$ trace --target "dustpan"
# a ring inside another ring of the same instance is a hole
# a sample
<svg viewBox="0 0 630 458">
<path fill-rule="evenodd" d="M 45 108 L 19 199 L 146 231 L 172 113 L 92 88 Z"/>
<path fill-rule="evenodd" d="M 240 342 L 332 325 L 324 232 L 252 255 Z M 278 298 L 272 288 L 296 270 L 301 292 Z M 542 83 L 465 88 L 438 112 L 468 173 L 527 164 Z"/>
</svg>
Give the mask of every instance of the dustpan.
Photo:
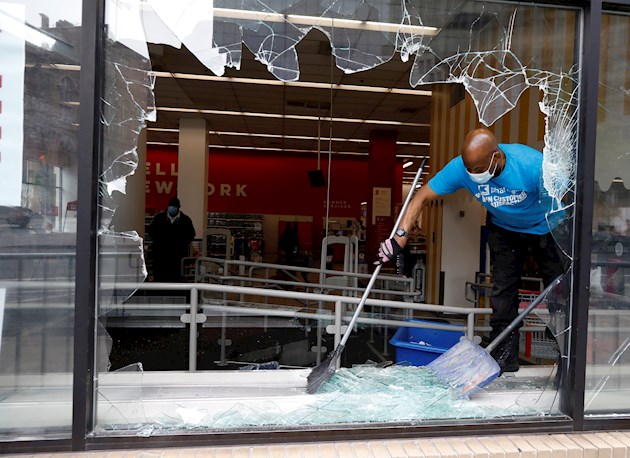
<svg viewBox="0 0 630 458">
<path fill-rule="evenodd" d="M 501 368 L 492 356 L 490 352 L 510 334 L 516 327 L 547 295 L 552 288 L 559 284 L 565 274 L 561 274 L 554 280 L 484 349 L 467 337 L 462 337 L 459 342 L 437 358 L 425 366 L 435 372 L 440 379 L 448 384 L 462 397 L 468 397 L 488 385 L 501 374 Z"/>
</svg>

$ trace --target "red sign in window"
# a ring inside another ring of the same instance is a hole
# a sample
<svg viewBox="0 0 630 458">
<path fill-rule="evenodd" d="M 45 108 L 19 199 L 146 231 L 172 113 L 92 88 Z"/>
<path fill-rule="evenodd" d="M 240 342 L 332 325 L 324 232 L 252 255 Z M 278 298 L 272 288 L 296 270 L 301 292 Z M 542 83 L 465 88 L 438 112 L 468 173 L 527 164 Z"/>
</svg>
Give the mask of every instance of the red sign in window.
<svg viewBox="0 0 630 458">
<path fill-rule="evenodd" d="M 0 97 L 0 114 L 2 114 L 2 100 Z M 0 74 L 0 89 L 2 89 L 2 74 Z M 2 138 L 2 126 L 0 123 L 0 141 Z M 0 92 L 0 96 L 1 98 L 1 94 Z M 1 155 L 1 151 L 0 149 L 0 153 Z M 0 155 L 0 159 L 1 161 L 1 157 Z M 1 122 L 1 117 L 0 120 Z"/>
<path fill-rule="evenodd" d="M 0 142 L 2 139 L 2 123 L 1 125 L 2 118 L 0 117 Z M 0 115 L 2 114 L 2 104 L 1 91 L 0 94 Z M 2 89 L 2 74 L 0 74 L 0 89 Z M 2 155 L 1 143 L 0 146 L 0 163 L 1 161 L 2 157 L 1 153 Z"/>
</svg>

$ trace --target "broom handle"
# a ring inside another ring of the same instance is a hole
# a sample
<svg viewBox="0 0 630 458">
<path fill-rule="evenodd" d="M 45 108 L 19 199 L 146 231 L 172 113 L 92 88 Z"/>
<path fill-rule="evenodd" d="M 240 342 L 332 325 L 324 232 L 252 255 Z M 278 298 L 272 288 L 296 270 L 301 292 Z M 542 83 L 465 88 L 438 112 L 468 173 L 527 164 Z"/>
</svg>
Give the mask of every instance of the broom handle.
<svg viewBox="0 0 630 458">
<path fill-rule="evenodd" d="M 551 282 L 535 299 L 489 344 L 484 350 L 489 353 L 521 322 L 546 296 L 552 288 L 556 286 L 562 279 L 564 277 L 564 273 L 562 273 Z"/>
<path fill-rule="evenodd" d="M 343 347 L 346 343 L 371 290 L 383 265 L 384 264 L 379 264 L 375 269 L 364 292 L 355 312 L 339 345 Z M 409 192 L 390 235 L 389 238 L 393 238 L 398 227 L 401 222 L 412 196 L 415 192 L 416 186 L 427 160 L 425 156 L 417 172 Z"/>
</svg>

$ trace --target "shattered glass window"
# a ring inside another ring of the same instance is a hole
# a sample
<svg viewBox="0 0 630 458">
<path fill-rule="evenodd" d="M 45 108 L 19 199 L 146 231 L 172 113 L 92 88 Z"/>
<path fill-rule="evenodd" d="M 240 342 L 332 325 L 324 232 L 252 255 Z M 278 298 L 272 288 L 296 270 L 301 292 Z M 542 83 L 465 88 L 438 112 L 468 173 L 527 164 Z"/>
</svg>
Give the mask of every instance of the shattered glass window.
<svg viewBox="0 0 630 458">
<path fill-rule="evenodd" d="M 108 31 L 104 62 L 104 85 L 102 101 L 101 123 L 104 143 L 99 184 L 99 276 L 100 284 L 98 317 L 104 331 L 109 316 L 124 302 L 134 290 L 134 285 L 144 281 L 146 274 L 142 235 L 145 229 L 135 224 L 134 216 L 143 222 L 143 188 L 138 192 L 128 193 L 128 183 L 138 171 L 139 164 L 137 151 L 140 137 L 147 120 L 154 119 L 153 78 L 149 73 L 150 67 L 147 45 L 139 21 L 139 4 L 110 2 L 107 7 L 108 23 L 112 24 Z M 122 198 L 128 208 L 123 216 L 115 215 L 123 212 Z"/>
<path fill-rule="evenodd" d="M 101 121 L 104 139 L 100 184 L 99 257 L 99 323 L 110 354 L 109 368 L 99 373 L 98 433 L 115 430 L 148 436 L 170 428 L 239 429 L 253 427 L 350 423 L 424 422 L 437 419 L 504 418 L 561 414 L 558 409 L 559 372 L 557 355 L 530 355 L 533 360 L 546 360 L 545 370 L 525 376 L 503 376 L 473 398 L 454 397 L 452 387 L 440 383 L 428 369 L 407 364 L 371 363 L 367 349 L 357 365 L 347 362 L 316 395 L 305 395 L 306 376 L 322 354 L 313 355 L 311 337 L 331 320 L 332 312 L 319 306 L 317 319 L 304 318 L 305 303 L 276 304 L 264 319 L 238 315 L 237 306 L 255 308 L 246 293 L 207 291 L 185 293 L 186 283 L 160 290 L 158 285 L 142 284 L 149 272 L 144 254 L 143 223 L 117 218 L 122 204 L 144 216 L 144 196 L 128 192 L 134 174 L 151 169 L 140 159 L 142 130 L 165 118 L 170 127 L 153 128 L 158 139 L 176 137 L 180 120 L 186 117 L 204 118 L 215 141 L 226 147 L 231 136 L 245 136 L 241 148 L 253 147 L 264 131 L 243 134 L 259 117 L 265 129 L 282 124 L 279 143 L 297 140 L 292 131 L 308 119 L 284 113 L 285 105 L 329 110 L 308 118 L 328 128 L 327 142 L 340 135 L 347 144 L 360 129 L 340 134 L 336 124 L 351 125 L 356 113 L 335 114 L 334 109 L 346 97 L 362 98 L 360 93 L 349 96 L 340 89 L 366 91 L 365 87 L 389 85 L 383 92 L 406 89 L 411 105 L 420 104 L 412 93 L 446 84 L 461 87 L 472 104 L 469 113 L 475 124 L 494 128 L 501 142 L 514 143 L 522 139 L 521 131 L 536 130 L 537 146 L 544 154 L 541 198 L 548 204 L 548 223 L 569 264 L 572 258 L 570 232 L 575 185 L 578 70 L 576 63 L 577 11 L 491 2 L 430 1 L 221 1 L 111 0 L 107 2 L 107 36 Z M 560 284 L 535 316 L 541 319 L 535 331 L 543 334 L 548 323 L 553 322 L 551 339 L 563 358 L 568 315 L 568 288 Z M 165 361 L 164 348 L 177 342 L 182 350 L 173 360 L 173 372 L 161 373 L 140 361 L 114 360 L 113 350 L 126 335 L 133 335 L 132 346 Z M 327 93 L 316 102 L 265 98 L 266 88 L 280 86 L 286 91 L 302 82 Z M 225 264 L 210 263 L 202 269 L 197 263 L 191 279 L 220 285 L 231 273 Z M 308 337 L 283 346 L 258 335 L 258 329 L 271 327 Z M 259 110 L 254 117 L 247 107 L 225 109 L 223 95 L 237 91 Z M 437 129 L 447 136 L 456 134 L 430 119 L 413 127 Z M 404 318 L 387 310 L 370 310 L 374 319 Z M 404 68 L 405 74 L 392 83 L 381 71 Z M 261 367 L 280 352 L 289 356 L 276 367 Z M 218 332 L 204 342 L 202 335 L 213 324 Z M 252 370 L 233 368 L 236 356 Z M 364 115 L 360 127 L 378 125 Z M 521 101 L 525 98 L 536 101 L 533 111 Z M 141 329 L 124 329 L 132 318 Z M 394 111 L 404 111 L 387 104 L 385 98 L 380 105 Z M 216 89 L 223 81 L 240 85 Z M 286 284 L 278 271 L 277 289 Z M 362 324 L 359 330 L 385 330 Z M 291 320 L 273 320 L 286 312 Z M 199 297 L 200 303 L 190 308 L 190 300 Z M 219 185 L 221 192 L 229 193 L 226 183 Z M 198 316 L 197 327 L 187 325 Z"/>
<path fill-rule="evenodd" d="M 594 415 L 615 412 L 628 412 L 630 407 L 624 395 L 627 383 L 626 373 L 630 360 L 627 350 L 630 345 L 628 330 L 628 310 L 630 291 L 630 278 L 627 264 L 630 247 L 630 161 L 629 136 L 627 126 L 630 113 L 630 76 L 628 71 L 629 59 L 627 39 L 630 23 L 627 15 L 603 15 L 600 54 L 600 82 L 599 86 L 595 170 L 595 190 L 592 229 L 592 245 L 587 355 L 585 411 Z"/>
</svg>

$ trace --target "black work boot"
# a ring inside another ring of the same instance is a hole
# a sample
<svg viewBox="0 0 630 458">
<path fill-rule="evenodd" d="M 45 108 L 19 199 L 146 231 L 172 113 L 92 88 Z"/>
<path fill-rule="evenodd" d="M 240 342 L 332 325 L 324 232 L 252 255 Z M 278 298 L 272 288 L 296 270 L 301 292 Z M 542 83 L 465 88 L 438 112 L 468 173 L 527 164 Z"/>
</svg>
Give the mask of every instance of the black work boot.
<svg viewBox="0 0 630 458">
<path fill-rule="evenodd" d="M 519 334 L 518 330 L 514 330 L 503 339 L 491 353 L 493 357 L 497 362 L 501 370 L 501 374 L 504 372 L 515 372 L 519 370 L 518 350 L 519 346 Z"/>
</svg>

